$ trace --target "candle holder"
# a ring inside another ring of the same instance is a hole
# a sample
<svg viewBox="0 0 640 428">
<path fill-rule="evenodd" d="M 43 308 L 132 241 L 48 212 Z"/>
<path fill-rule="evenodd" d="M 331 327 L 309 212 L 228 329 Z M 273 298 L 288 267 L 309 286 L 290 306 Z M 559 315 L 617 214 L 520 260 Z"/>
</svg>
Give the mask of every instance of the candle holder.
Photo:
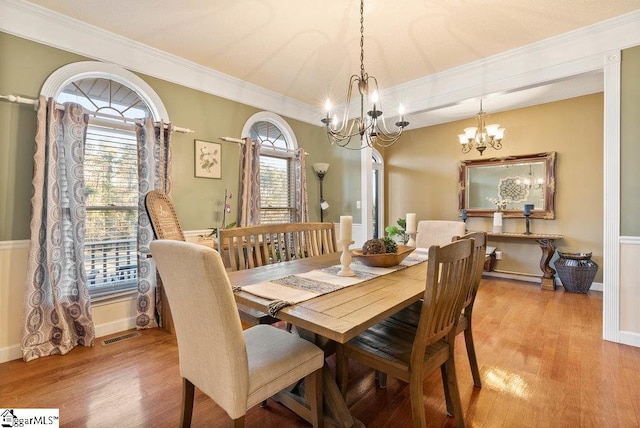
<svg viewBox="0 0 640 428">
<path fill-rule="evenodd" d="M 417 232 L 407 232 L 407 235 L 409 235 L 409 238 L 406 245 L 411 247 L 415 247 L 416 245 L 416 243 L 415 239 L 417 234 Z"/>
<path fill-rule="evenodd" d="M 529 235 L 531 234 L 530 229 L 530 222 L 529 218 L 531 214 L 531 212 L 534 208 L 534 204 L 525 204 L 523 208 L 523 215 L 525 216 L 526 220 L 526 229 L 524 233 L 525 235 Z"/>
<path fill-rule="evenodd" d="M 529 218 L 531 214 L 529 213 L 525 213 L 524 215 L 526 220 L 525 223 L 525 230 L 524 234 L 527 235 L 528 235 L 532 234 L 530 230 L 530 220 Z"/>
<path fill-rule="evenodd" d="M 347 240 L 341 240 L 342 246 L 343 246 L 343 250 L 342 254 L 340 258 L 341 264 L 341 268 L 337 274 L 337 275 L 345 277 L 351 277 L 356 275 L 350 267 L 351 262 L 352 258 L 349 248 L 350 245 L 355 243 L 355 241 Z"/>
</svg>

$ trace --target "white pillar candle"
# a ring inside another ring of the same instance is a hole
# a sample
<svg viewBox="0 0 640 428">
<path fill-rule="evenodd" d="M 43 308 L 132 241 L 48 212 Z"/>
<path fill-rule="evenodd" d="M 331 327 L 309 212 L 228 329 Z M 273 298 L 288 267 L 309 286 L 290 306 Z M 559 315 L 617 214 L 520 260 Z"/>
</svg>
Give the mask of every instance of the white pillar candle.
<svg viewBox="0 0 640 428">
<path fill-rule="evenodd" d="M 495 212 L 493 215 L 493 230 L 492 228 L 493 233 L 502 233 L 503 213 L 501 212 Z"/>
<path fill-rule="evenodd" d="M 501 212 L 495 212 L 493 218 L 493 225 L 496 226 L 502 226 L 503 220 L 503 216 Z"/>
<path fill-rule="evenodd" d="M 352 216 L 340 216 L 340 241 L 352 241 Z"/>
<path fill-rule="evenodd" d="M 406 216 L 406 233 L 415 233 L 416 231 L 416 214 L 414 213 L 407 213 Z"/>
</svg>

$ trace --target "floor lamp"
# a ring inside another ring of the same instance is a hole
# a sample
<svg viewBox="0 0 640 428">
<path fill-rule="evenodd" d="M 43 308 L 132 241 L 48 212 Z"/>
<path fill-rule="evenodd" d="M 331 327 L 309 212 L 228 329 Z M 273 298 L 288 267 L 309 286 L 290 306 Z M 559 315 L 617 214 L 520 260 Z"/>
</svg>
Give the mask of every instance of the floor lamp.
<svg viewBox="0 0 640 428">
<path fill-rule="evenodd" d="M 323 222 L 323 211 L 329 208 L 329 204 L 324 200 L 323 195 L 323 179 L 327 172 L 329 167 L 329 163 L 316 163 L 312 165 L 315 172 L 319 179 L 320 183 L 320 221 Z"/>
</svg>

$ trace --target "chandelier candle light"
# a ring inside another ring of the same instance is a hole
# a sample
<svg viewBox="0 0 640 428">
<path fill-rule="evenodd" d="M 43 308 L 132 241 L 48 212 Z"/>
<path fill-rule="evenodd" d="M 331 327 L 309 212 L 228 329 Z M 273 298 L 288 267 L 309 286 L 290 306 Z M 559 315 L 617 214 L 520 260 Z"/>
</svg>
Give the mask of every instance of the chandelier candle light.
<svg viewBox="0 0 640 428">
<path fill-rule="evenodd" d="M 331 144 L 336 144 L 344 148 L 357 150 L 376 145 L 383 147 L 389 147 L 396 142 L 409 122 L 405 120 L 403 106 L 399 105 L 398 114 L 399 119 L 395 123 L 396 129 L 392 131 L 388 130 L 382 116 L 381 103 L 379 99 L 377 79 L 366 72 L 364 66 L 364 0 L 360 1 L 360 75 L 355 74 L 351 76 L 344 110 L 340 123 L 335 113 L 332 117 L 332 105 L 328 98 L 325 104 L 326 116 L 320 121 L 325 125 L 328 138 Z M 357 85 L 360 101 L 360 116 L 349 120 L 352 91 L 354 85 Z M 359 136 L 360 144 L 357 148 L 347 147 L 353 136 Z"/>
<path fill-rule="evenodd" d="M 501 128 L 499 124 L 493 124 L 485 125 L 485 119 L 488 114 L 482 110 L 482 99 L 480 102 L 480 111 L 476 114 L 477 122 L 477 127 L 469 127 L 464 129 L 464 133 L 457 136 L 462 147 L 462 152 L 466 154 L 474 148 L 476 148 L 481 156 L 488 146 L 496 150 L 500 150 L 502 146 L 501 142 L 504 136 L 505 128 Z"/>
<path fill-rule="evenodd" d="M 341 263 L 341 268 L 338 273 L 339 276 L 347 277 L 356 276 L 350 266 L 352 258 L 350 253 L 349 246 L 355 242 L 352 239 L 352 216 L 340 216 L 340 239 L 343 249 L 340 259 Z"/>
</svg>

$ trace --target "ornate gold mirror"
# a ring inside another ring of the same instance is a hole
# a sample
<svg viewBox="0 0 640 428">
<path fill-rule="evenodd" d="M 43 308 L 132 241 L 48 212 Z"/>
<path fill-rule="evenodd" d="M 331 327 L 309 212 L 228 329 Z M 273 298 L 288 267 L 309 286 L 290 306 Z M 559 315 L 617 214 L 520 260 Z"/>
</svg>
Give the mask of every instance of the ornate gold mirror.
<svg viewBox="0 0 640 428">
<path fill-rule="evenodd" d="M 533 204 L 534 208 L 531 214 L 531 218 L 555 219 L 555 169 L 556 151 L 536 154 L 477 160 L 461 161 L 459 172 L 459 210 L 466 210 L 467 216 L 488 217 L 498 210 L 498 204 L 503 204 L 504 217 L 524 217 L 523 210 L 525 204 Z"/>
</svg>

